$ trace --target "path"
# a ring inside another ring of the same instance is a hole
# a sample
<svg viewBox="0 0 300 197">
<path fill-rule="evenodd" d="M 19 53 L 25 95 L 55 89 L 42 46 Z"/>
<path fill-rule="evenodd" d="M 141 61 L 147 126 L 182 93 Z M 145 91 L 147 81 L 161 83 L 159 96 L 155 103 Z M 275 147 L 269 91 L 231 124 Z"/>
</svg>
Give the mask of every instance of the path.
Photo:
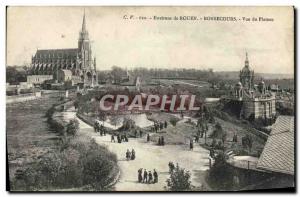
<svg viewBox="0 0 300 197">
<path fill-rule="evenodd" d="M 202 184 L 201 181 L 205 177 L 199 177 L 199 174 L 203 174 L 203 171 L 208 170 L 208 156 L 209 152 L 205 149 L 199 146 L 195 146 L 193 151 L 188 151 L 188 146 L 165 145 L 164 147 L 159 146 L 146 142 L 145 137 L 136 139 L 129 138 L 129 142 L 122 143 L 122 144 L 110 142 L 111 135 L 101 136 L 94 132 L 93 128 L 88 125 L 79 119 L 80 133 L 81 134 L 87 135 L 95 139 L 98 144 L 107 146 L 109 150 L 116 154 L 118 159 L 118 164 L 120 168 L 121 172 L 120 180 L 115 184 L 115 190 L 120 191 L 159 191 L 164 190 L 164 186 L 166 186 L 166 181 L 169 177 L 168 166 L 169 161 L 173 161 L 175 164 L 178 163 L 180 167 L 187 169 L 191 172 L 192 178 L 191 176 L 192 185 L 200 188 Z M 137 182 L 137 169 L 142 168 L 153 171 L 154 168 L 158 171 L 159 177 L 158 183 L 154 184 L 143 184 Z M 131 150 L 134 147 L 136 154 L 136 159 L 132 161 L 125 161 L 125 153 L 127 149 Z M 76 117 L 75 112 L 63 112 L 63 117 L 67 120 Z"/>
</svg>

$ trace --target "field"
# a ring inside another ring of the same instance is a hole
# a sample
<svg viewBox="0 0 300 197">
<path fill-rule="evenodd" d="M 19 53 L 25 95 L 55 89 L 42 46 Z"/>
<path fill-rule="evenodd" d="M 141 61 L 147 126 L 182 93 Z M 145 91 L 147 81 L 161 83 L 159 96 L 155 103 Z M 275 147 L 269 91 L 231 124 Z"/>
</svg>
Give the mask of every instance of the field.
<svg viewBox="0 0 300 197">
<path fill-rule="evenodd" d="M 19 103 L 11 104 L 6 106 L 6 115 L 7 113 L 6 122 L 7 150 L 9 166 L 10 176 L 10 180 L 14 175 L 15 170 L 20 167 L 25 167 L 29 164 L 34 162 L 39 157 L 52 149 L 55 149 L 59 136 L 49 129 L 46 120 L 45 114 L 48 109 L 55 103 L 59 101 L 60 96 L 58 94 L 54 94 L 41 98 L 41 99 L 29 101 L 25 103 Z"/>
</svg>

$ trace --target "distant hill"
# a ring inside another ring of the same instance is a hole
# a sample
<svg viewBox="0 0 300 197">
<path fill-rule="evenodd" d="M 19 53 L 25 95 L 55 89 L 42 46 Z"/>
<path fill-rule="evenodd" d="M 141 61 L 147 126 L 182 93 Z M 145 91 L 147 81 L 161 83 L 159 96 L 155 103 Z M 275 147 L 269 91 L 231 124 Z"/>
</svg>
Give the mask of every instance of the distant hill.
<svg viewBox="0 0 300 197">
<path fill-rule="evenodd" d="M 293 79 L 294 77 L 294 75 L 292 74 L 282 74 L 264 73 L 255 73 L 255 78 L 272 79 Z M 239 71 L 215 71 L 214 74 L 218 76 L 223 77 L 226 79 L 239 79 Z"/>
</svg>

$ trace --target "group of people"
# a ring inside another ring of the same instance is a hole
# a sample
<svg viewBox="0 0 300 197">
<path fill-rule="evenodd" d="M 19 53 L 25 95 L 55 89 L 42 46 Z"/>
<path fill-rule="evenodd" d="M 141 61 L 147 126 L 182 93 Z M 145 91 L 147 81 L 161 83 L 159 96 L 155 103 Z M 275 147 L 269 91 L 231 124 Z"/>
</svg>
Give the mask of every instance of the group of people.
<svg viewBox="0 0 300 197">
<path fill-rule="evenodd" d="M 125 134 L 120 135 L 119 133 L 116 137 L 114 134 L 112 134 L 111 137 L 111 142 L 116 142 L 115 140 L 115 136 L 117 139 L 118 144 L 119 143 L 126 142 L 130 141 L 129 140 L 126 134 Z"/>
<path fill-rule="evenodd" d="M 105 136 L 107 131 L 106 130 L 104 126 L 102 125 L 104 124 L 101 124 L 97 121 L 95 121 L 94 126 L 94 130 L 97 134 L 98 131 L 102 137 L 104 135 Z"/>
<path fill-rule="evenodd" d="M 168 124 L 167 121 L 161 122 L 156 121 L 155 120 L 154 125 L 151 129 L 151 130 L 156 132 L 156 133 L 160 130 L 165 129 L 163 128 L 167 128 Z"/>
<path fill-rule="evenodd" d="M 160 146 L 164 146 L 165 144 L 164 136 L 160 136 L 158 139 L 158 145 Z"/>
<path fill-rule="evenodd" d="M 138 182 L 141 183 L 146 183 L 150 184 L 154 183 L 153 184 L 158 182 L 158 174 L 156 170 L 154 168 L 153 173 L 153 175 L 151 171 L 146 172 L 148 171 L 145 169 L 144 168 L 144 173 L 142 168 L 141 167 L 138 171 Z"/>
<path fill-rule="evenodd" d="M 126 157 L 127 161 L 131 160 L 135 160 L 136 154 L 135 156 L 135 151 L 133 148 L 132 151 L 128 151 L 130 150 L 128 148 L 126 152 Z"/>
<path fill-rule="evenodd" d="M 141 130 L 135 130 L 134 133 L 135 138 L 137 138 L 139 136 L 141 138 L 143 134 L 143 131 Z"/>
</svg>

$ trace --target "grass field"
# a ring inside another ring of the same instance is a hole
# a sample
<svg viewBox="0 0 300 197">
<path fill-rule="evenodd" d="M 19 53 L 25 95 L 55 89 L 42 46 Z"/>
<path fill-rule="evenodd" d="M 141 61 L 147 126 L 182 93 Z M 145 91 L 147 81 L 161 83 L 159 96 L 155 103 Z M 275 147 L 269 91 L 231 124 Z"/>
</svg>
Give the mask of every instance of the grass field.
<svg viewBox="0 0 300 197">
<path fill-rule="evenodd" d="M 26 102 L 12 104 L 6 105 L 6 126 L 7 148 L 9 168 L 10 173 L 9 174 L 11 179 L 14 174 L 15 170 L 20 167 L 26 167 L 26 165 L 35 162 L 39 157 L 55 147 L 59 138 L 59 136 L 49 129 L 46 120 L 45 114 L 48 109 L 55 103 L 59 101 L 60 96 L 58 94 L 54 94 L 43 98 Z"/>
</svg>

